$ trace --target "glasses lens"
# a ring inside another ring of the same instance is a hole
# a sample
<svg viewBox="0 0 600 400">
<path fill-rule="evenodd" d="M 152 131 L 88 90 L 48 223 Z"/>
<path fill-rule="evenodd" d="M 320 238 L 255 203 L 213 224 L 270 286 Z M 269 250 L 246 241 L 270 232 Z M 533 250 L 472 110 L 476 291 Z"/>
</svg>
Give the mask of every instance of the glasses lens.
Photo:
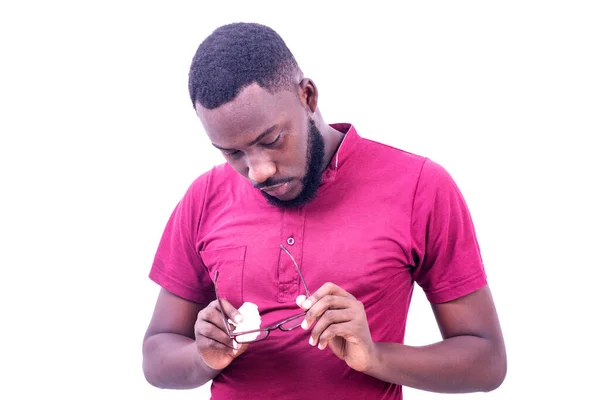
<svg viewBox="0 0 600 400">
<path fill-rule="evenodd" d="M 268 331 L 262 331 L 261 329 L 261 331 L 244 334 L 235 336 L 235 340 L 240 344 L 253 342 L 261 340 L 267 337 L 268 333 Z"/>
<path fill-rule="evenodd" d="M 280 327 L 281 330 L 287 331 L 292 330 L 300 326 L 305 316 L 304 314 L 301 314 L 290 320 L 283 323 Z"/>
</svg>

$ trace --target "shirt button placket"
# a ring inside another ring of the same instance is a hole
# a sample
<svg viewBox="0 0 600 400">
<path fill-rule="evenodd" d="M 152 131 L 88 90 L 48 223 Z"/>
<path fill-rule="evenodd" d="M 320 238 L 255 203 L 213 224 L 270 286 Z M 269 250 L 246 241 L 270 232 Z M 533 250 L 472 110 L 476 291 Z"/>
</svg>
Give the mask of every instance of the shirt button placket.
<svg viewBox="0 0 600 400">
<path fill-rule="evenodd" d="M 281 244 L 285 245 L 298 263 L 301 263 L 302 257 L 303 239 L 305 212 L 303 208 L 299 209 L 295 209 L 285 210 L 283 214 Z M 280 258 L 278 275 L 279 283 L 278 302 L 293 302 L 298 294 L 300 281 L 297 270 L 292 260 L 282 251 Z"/>
</svg>

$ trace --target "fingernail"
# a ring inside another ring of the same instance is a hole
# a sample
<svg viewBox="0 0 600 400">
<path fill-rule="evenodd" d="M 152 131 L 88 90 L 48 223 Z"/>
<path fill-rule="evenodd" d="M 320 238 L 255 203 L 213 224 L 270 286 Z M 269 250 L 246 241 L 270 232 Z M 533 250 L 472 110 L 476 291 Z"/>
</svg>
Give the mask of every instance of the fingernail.
<svg viewBox="0 0 600 400">
<path fill-rule="evenodd" d="M 243 319 L 243 316 L 240 314 L 236 314 L 234 317 L 235 322 L 237 323 L 241 323 Z"/>
<path fill-rule="evenodd" d="M 325 344 L 323 343 L 319 343 L 318 346 L 319 350 L 323 350 L 325 348 Z"/>
<path fill-rule="evenodd" d="M 312 305 L 311 301 L 307 300 L 306 300 L 302 303 L 302 307 L 306 309 L 309 309 Z"/>
<path fill-rule="evenodd" d="M 312 346 L 316 345 L 315 344 L 315 342 L 313 338 L 311 336 L 309 339 L 309 344 Z"/>
<path fill-rule="evenodd" d="M 308 321 L 307 323 L 306 319 L 304 319 L 301 324 L 301 328 L 305 330 L 308 329 Z"/>
<path fill-rule="evenodd" d="M 240 346 L 234 339 L 233 343 L 234 353 L 236 353 Z"/>
<path fill-rule="evenodd" d="M 296 298 L 296 304 L 299 306 L 301 306 L 304 301 L 306 300 L 306 296 L 305 295 L 301 295 Z"/>
</svg>

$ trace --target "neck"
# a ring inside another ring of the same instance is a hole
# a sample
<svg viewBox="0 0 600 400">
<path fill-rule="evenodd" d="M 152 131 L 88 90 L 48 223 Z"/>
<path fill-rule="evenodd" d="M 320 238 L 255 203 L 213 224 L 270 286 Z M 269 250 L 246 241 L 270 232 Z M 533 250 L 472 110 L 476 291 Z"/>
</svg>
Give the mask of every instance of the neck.
<svg viewBox="0 0 600 400">
<path fill-rule="evenodd" d="M 314 119 L 316 125 L 323 137 L 325 144 L 325 152 L 323 170 L 322 172 L 328 167 L 333 157 L 340 145 L 344 137 L 343 133 L 336 130 L 327 124 L 321 117 L 318 111 Z"/>
</svg>

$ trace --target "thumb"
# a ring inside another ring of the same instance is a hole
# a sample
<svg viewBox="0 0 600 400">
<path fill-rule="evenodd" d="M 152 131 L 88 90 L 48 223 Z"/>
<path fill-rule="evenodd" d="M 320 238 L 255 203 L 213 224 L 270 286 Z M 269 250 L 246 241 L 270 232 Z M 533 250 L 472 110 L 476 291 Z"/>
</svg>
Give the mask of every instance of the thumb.
<svg viewBox="0 0 600 400">
<path fill-rule="evenodd" d="M 246 351 L 249 345 L 248 343 L 242 344 L 237 343 L 234 339 L 232 342 L 233 351 L 232 352 L 233 359 L 238 357 Z"/>
</svg>

